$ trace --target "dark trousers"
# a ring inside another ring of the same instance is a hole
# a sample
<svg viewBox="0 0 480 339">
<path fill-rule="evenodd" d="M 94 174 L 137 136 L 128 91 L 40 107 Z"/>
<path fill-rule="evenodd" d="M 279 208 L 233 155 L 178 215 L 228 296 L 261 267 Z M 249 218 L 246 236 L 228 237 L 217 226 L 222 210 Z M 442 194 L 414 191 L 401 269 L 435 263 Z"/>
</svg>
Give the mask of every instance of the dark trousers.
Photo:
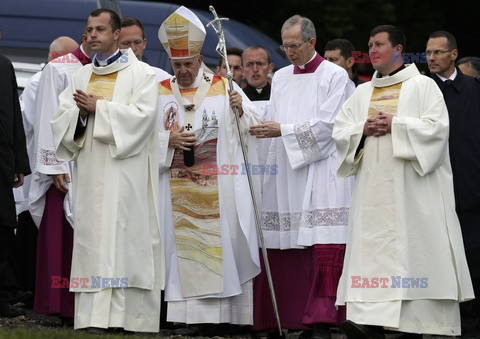
<svg viewBox="0 0 480 339">
<path fill-rule="evenodd" d="M 0 225 L 0 302 L 8 302 L 13 292 L 17 291 L 19 287 L 16 275 L 14 269 L 16 257 L 16 249 L 14 228 L 3 226 L 5 225 Z"/>
</svg>

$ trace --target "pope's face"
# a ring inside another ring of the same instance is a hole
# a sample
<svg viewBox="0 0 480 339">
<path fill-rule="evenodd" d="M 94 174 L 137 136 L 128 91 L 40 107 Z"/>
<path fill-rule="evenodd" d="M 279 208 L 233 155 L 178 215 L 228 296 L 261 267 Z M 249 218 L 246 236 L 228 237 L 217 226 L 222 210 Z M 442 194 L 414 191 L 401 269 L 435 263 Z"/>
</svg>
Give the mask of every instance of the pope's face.
<svg viewBox="0 0 480 339">
<path fill-rule="evenodd" d="M 171 59 L 172 68 L 175 76 L 179 85 L 183 87 L 187 87 L 191 86 L 194 82 L 202 65 L 203 59 L 203 55 L 199 55 L 194 57 L 186 59 Z"/>
</svg>

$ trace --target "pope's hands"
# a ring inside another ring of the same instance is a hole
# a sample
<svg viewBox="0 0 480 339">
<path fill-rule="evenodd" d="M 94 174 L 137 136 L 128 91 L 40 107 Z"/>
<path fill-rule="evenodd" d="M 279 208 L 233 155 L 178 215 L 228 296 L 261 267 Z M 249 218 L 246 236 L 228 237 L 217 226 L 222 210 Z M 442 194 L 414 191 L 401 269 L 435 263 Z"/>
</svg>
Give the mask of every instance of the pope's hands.
<svg viewBox="0 0 480 339">
<path fill-rule="evenodd" d="M 190 146 L 194 146 L 195 142 L 195 132 L 185 132 L 184 130 L 184 126 L 177 131 L 172 131 L 170 132 L 169 143 L 169 147 L 180 149 L 186 151 L 190 151 L 189 145 Z"/>
</svg>

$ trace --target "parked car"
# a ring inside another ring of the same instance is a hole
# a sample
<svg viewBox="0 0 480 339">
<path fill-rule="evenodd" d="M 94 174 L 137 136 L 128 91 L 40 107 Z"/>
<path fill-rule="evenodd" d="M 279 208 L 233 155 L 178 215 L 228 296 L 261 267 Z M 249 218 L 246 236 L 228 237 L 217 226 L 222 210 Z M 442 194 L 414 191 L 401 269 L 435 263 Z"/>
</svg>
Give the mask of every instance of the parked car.
<svg viewBox="0 0 480 339">
<path fill-rule="evenodd" d="M 29 63 L 23 62 L 17 62 L 13 61 L 12 64 L 14 68 L 15 73 L 18 86 L 19 94 L 20 95 L 32 76 L 36 73 L 42 70 L 45 64 L 44 63 L 40 64 Z"/>
<path fill-rule="evenodd" d="M 0 43 L 0 53 L 5 55 L 13 61 L 39 64 L 47 61 L 48 48 L 52 40 L 62 35 L 67 35 L 79 41 L 89 14 L 93 9 L 97 8 L 97 0 L 2 0 L 0 15 L 0 24 L 3 30 L 3 39 Z M 171 72 L 171 66 L 166 53 L 158 40 L 158 29 L 167 16 L 176 10 L 180 5 L 168 3 L 137 1 L 125 1 L 119 0 L 121 16 L 132 16 L 138 18 L 144 25 L 147 41 L 147 47 L 144 54 L 145 61 L 154 66 L 160 67 Z M 270 51 L 276 69 L 290 64 L 284 53 L 280 51 L 278 42 L 259 31 L 238 21 L 231 19 L 224 23 L 225 38 L 227 43 L 227 47 L 234 46 L 244 49 L 251 45 L 262 45 Z M 205 57 L 205 63 L 211 68 L 218 64 L 219 57 L 215 50 L 218 40 L 212 27 L 206 27 L 207 34 L 202 53 Z M 213 15 L 208 11 L 208 3 L 205 3 L 205 10 L 192 9 L 205 26 L 213 19 Z"/>
</svg>

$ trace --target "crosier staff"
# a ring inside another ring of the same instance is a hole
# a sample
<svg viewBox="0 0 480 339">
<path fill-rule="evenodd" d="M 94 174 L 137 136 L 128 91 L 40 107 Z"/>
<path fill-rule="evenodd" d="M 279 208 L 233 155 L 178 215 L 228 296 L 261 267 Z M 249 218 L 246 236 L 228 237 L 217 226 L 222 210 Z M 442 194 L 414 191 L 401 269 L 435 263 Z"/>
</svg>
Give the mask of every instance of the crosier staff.
<svg viewBox="0 0 480 339">
<path fill-rule="evenodd" d="M 256 201 L 250 172 L 248 169 L 246 172 L 255 214 L 255 221 L 262 251 L 265 267 L 268 282 L 273 306 L 280 336 L 283 337 L 279 314 L 274 289 L 265 243 L 261 226 L 261 222 L 257 204 Z M 216 52 L 223 58 L 226 69 L 227 78 L 230 91 L 234 91 L 233 84 L 233 74 L 230 69 L 228 62 L 225 39 L 222 25 L 222 21 L 228 21 L 228 18 L 219 18 L 213 6 L 209 5 L 209 9 L 215 18 L 207 24 L 207 27 L 212 26 L 216 33 L 219 41 L 216 47 Z M 246 165 L 249 163 L 247 154 L 240 126 L 238 107 L 233 107 L 239 139 L 242 151 L 243 158 Z"/>
</svg>

